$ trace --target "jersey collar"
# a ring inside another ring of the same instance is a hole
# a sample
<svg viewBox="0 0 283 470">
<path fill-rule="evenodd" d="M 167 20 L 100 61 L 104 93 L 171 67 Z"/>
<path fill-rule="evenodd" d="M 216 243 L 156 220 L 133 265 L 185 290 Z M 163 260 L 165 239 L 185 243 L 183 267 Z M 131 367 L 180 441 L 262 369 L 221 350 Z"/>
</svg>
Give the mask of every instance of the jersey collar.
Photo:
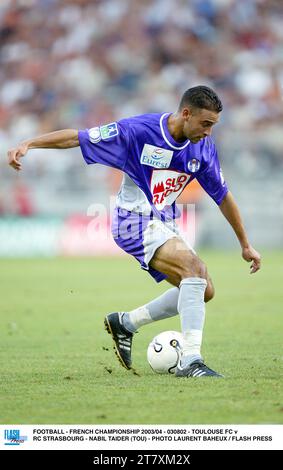
<svg viewBox="0 0 283 470">
<path fill-rule="evenodd" d="M 168 125 L 167 124 L 168 118 L 171 113 L 165 113 L 161 116 L 160 121 L 160 127 L 162 135 L 166 143 L 172 148 L 176 150 L 180 150 L 185 148 L 189 145 L 190 141 L 190 140 L 185 141 L 185 143 L 181 143 L 174 140 L 168 129 Z"/>
</svg>

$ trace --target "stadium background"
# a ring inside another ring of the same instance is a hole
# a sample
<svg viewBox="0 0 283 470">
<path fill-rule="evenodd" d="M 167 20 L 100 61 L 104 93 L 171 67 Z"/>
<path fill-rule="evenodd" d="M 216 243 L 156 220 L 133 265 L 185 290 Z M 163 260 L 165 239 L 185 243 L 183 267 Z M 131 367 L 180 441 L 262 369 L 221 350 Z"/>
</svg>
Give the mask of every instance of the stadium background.
<svg viewBox="0 0 283 470">
<path fill-rule="evenodd" d="M 282 304 L 283 180 L 282 97 L 283 75 L 283 9 L 281 0 L 1 0 L 0 5 L 0 292 L 1 423 L 282 423 Z M 213 202 L 196 186 L 182 194 L 182 203 L 197 201 L 196 246 L 208 266 L 216 286 L 217 296 L 207 309 L 204 353 L 212 366 L 227 376 L 222 383 L 178 383 L 171 377 L 155 376 L 146 364 L 145 351 L 152 336 L 165 329 L 179 329 L 179 318 L 145 327 L 135 340 L 134 362 L 141 376 L 133 376 L 119 366 L 110 348 L 110 339 L 102 330 L 104 314 L 118 309 L 135 308 L 164 291 L 167 285 L 155 285 L 130 257 L 115 257 L 119 252 L 106 232 L 109 225 L 108 214 L 102 221 L 102 237 L 90 238 L 88 229 L 93 220 L 93 203 L 108 207 L 119 186 L 121 175 L 104 167 L 85 165 L 78 149 L 63 151 L 40 150 L 30 151 L 19 174 L 7 166 L 6 151 L 23 139 L 56 129 L 92 127 L 135 114 L 174 111 L 184 90 L 197 84 L 205 84 L 214 88 L 223 100 L 224 110 L 214 132 L 225 177 L 240 206 L 251 241 L 263 253 L 264 269 L 253 277 L 248 275 L 249 268 L 241 259 L 237 240 Z"/>
<path fill-rule="evenodd" d="M 116 249 L 112 241 L 94 246 L 85 234 L 88 221 L 87 210 L 93 203 L 101 203 L 109 208 L 109 194 L 114 195 L 119 187 L 120 173 L 98 166 L 86 167 L 78 150 L 31 152 L 25 162 L 24 170 L 19 176 L 7 166 L 4 156 L 8 148 L 26 138 L 56 129 L 91 127 L 132 115 L 150 112 L 174 111 L 184 90 L 197 84 L 206 84 L 216 89 L 225 104 L 220 123 L 214 131 L 225 177 L 241 208 L 251 239 L 256 246 L 282 247 L 283 236 L 282 133 L 283 109 L 282 105 L 283 59 L 282 2 L 259 0 L 136 0 L 76 1 L 50 0 L 3 0 L 0 7 L 0 65 L 0 151 L 2 156 L 0 166 L 0 256 L 108 253 Z M 182 202 L 198 202 L 197 246 L 238 246 L 231 231 L 226 229 L 225 222 L 208 198 L 194 188 L 183 195 Z"/>
</svg>

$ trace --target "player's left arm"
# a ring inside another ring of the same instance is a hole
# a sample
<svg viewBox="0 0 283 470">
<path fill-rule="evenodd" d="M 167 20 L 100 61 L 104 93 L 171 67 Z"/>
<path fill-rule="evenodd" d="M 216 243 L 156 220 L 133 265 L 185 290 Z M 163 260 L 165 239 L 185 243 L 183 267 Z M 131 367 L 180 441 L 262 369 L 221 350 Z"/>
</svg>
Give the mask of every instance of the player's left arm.
<svg viewBox="0 0 283 470">
<path fill-rule="evenodd" d="M 251 273 L 255 273 L 260 269 L 261 265 L 261 257 L 259 253 L 253 248 L 249 242 L 242 220 L 239 209 L 232 194 L 228 191 L 219 206 L 220 210 L 232 227 L 239 241 L 242 248 L 242 258 L 248 262 L 252 262 L 250 269 L 251 269 Z"/>
</svg>

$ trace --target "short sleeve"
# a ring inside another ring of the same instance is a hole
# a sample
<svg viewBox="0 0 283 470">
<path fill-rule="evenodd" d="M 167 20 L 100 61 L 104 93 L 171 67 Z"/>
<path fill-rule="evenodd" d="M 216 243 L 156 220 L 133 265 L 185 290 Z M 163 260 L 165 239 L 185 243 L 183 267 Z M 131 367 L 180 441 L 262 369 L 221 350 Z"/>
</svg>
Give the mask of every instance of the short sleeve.
<svg viewBox="0 0 283 470">
<path fill-rule="evenodd" d="M 79 130 L 79 142 L 82 154 L 87 164 L 100 163 L 104 165 L 123 170 L 128 157 L 129 141 L 129 135 L 128 124 L 126 120 L 115 122 L 102 126 L 84 130 Z"/>
<path fill-rule="evenodd" d="M 202 187 L 217 204 L 220 205 L 223 199 L 228 192 L 228 188 L 224 179 L 221 169 L 216 148 L 215 144 L 210 140 L 209 152 L 209 156 L 208 161 L 204 164 L 204 168 L 196 177 L 196 178 Z"/>
</svg>

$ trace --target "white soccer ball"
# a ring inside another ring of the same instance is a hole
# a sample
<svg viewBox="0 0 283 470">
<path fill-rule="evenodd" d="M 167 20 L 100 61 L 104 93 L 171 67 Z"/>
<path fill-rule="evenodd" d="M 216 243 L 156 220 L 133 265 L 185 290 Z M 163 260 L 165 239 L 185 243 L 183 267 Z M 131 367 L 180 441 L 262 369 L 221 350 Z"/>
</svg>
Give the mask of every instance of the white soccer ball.
<svg viewBox="0 0 283 470">
<path fill-rule="evenodd" d="M 173 374 L 178 363 L 183 345 L 183 337 L 180 332 L 172 331 L 165 331 L 154 337 L 150 343 L 147 350 L 147 360 L 153 371 L 160 374 L 164 374 L 168 373 Z"/>
</svg>

